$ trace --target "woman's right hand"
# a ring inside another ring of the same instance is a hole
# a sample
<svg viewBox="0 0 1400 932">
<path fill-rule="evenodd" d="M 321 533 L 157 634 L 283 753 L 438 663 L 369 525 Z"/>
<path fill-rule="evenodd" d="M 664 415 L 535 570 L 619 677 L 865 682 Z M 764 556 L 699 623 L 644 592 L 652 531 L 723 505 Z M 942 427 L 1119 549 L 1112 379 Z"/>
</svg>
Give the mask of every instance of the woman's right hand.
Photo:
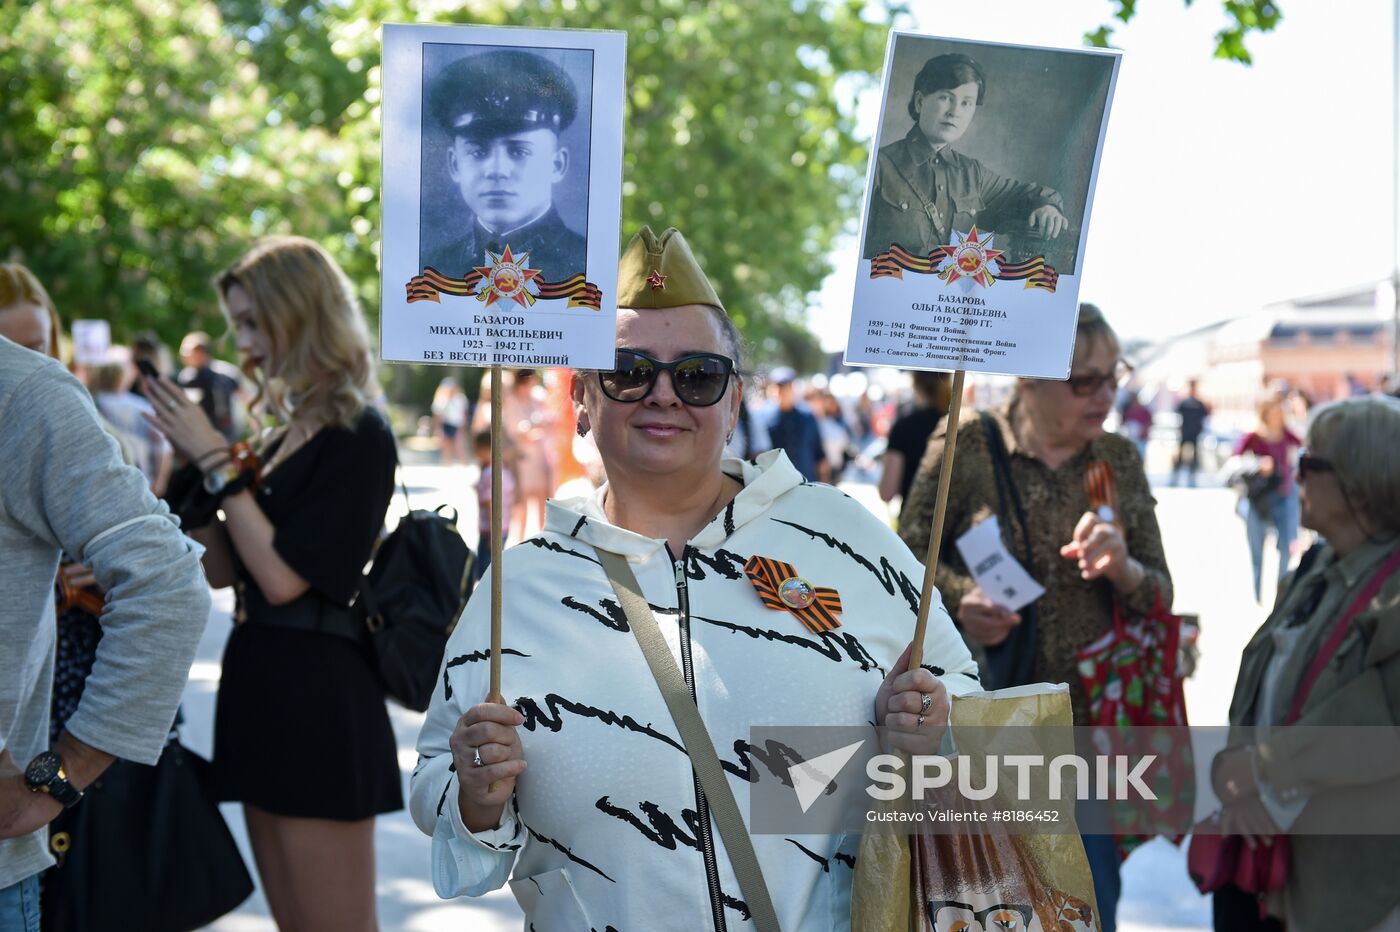
<svg viewBox="0 0 1400 932">
<path fill-rule="evenodd" d="M 980 587 L 976 587 L 961 599 L 958 610 L 958 623 L 974 641 L 987 647 L 999 645 L 1009 636 L 1010 630 L 1021 622 L 1021 616 L 993 602 Z"/>
<path fill-rule="evenodd" d="M 1271 476 L 1275 470 L 1275 462 L 1272 456 L 1264 455 L 1259 457 L 1258 462 L 1259 473 L 1264 476 Z"/>
<path fill-rule="evenodd" d="M 525 720 L 518 711 L 502 703 L 483 702 L 472 707 L 460 717 L 449 741 L 459 783 L 459 806 L 465 827 L 472 832 L 490 831 L 498 826 L 506 804 L 514 791 L 516 780 L 527 767 L 517 729 Z M 479 754 L 481 765 L 475 764 Z"/>
</svg>

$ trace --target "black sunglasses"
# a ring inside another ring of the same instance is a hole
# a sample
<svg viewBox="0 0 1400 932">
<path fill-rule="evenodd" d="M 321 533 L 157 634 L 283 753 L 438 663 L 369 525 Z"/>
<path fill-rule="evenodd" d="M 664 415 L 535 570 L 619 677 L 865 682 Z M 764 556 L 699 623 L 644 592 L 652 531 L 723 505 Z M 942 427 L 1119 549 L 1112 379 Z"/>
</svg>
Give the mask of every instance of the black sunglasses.
<svg viewBox="0 0 1400 932">
<path fill-rule="evenodd" d="M 1305 480 L 1309 472 L 1333 472 L 1334 468 L 1331 461 L 1302 452 L 1298 461 L 1298 477 L 1300 481 Z"/>
<path fill-rule="evenodd" d="M 692 353 L 669 362 L 663 362 L 637 350 L 619 349 L 616 353 L 615 369 L 611 372 L 598 372 L 599 381 L 604 394 L 612 400 L 625 403 L 640 402 L 652 392 L 661 371 L 669 372 L 676 397 L 690 407 L 707 407 L 718 403 L 724 396 L 734 369 L 734 362 L 726 356 L 710 353 Z"/>
<path fill-rule="evenodd" d="M 1133 371 L 1132 367 L 1126 363 L 1120 361 L 1113 372 L 1106 374 L 1093 373 L 1078 375 L 1073 375 L 1067 378 L 1066 382 L 1074 395 L 1080 397 L 1087 397 L 1094 394 L 1102 388 L 1107 387 L 1117 388 L 1125 383 Z"/>
</svg>

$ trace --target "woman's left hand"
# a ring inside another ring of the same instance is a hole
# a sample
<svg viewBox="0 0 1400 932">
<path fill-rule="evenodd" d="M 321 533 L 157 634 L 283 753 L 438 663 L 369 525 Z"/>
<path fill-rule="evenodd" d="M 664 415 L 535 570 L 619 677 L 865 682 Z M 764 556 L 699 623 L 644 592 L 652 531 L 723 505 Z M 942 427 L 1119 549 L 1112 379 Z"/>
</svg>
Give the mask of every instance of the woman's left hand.
<svg viewBox="0 0 1400 932">
<path fill-rule="evenodd" d="M 164 377 L 151 378 L 142 376 L 142 385 L 155 413 L 144 417 L 164 434 L 174 448 L 187 459 L 198 462 L 203 467 L 215 464 L 203 462 L 201 458 L 214 451 L 228 446 L 227 441 L 212 425 L 202 408 L 190 401 L 181 388 Z"/>
<path fill-rule="evenodd" d="M 1257 844 L 1270 842 L 1273 836 L 1280 832 L 1259 796 L 1252 796 L 1224 808 L 1222 815 L 1222 831 L 1228 834 L 1239 834 L 1244 840 L 1249 848 L 1253 849 Z"/>
<path fill-rule="evenodd" d="M 922 667 L 908 670 L 912 643 L 903 653 L 877 691 L 875 707 L 877 725 L 887 728 L 888 746 L 914 754 L 932 755 L 938 751 L 949 719 L 950 705 L 945 687 L 930 671 Z"/>
<path fill-rule="evenodd" d="M 1144 570 L 1130 556 L 1122 532 L 1114 522 L 1105 521 L 1093 512 L 1085 512 L 1075 528 L 1072 540 L 1061 548 L 1060 553 L 1063 558 L 1076 560 L 1083 580 L 1106 578 L 1121 592 L 1131 591 L 1141 580 Z"/>
</svg>

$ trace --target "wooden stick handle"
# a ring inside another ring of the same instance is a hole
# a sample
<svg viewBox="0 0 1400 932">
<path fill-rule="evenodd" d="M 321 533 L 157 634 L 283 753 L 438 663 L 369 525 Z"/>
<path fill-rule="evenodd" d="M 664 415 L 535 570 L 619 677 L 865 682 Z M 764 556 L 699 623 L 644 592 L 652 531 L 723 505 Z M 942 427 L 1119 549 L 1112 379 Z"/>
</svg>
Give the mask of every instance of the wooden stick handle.
<svg viewBox="0 0 1400 932">
<path fill-rule="evenodd" d="M 965 370 L 956 370 L 953 376 L 943 454 L 937 490 L 934 516 L 924 563 L 925 568 L 918 614 L 908 669 L 914 669 L 921 664 L 923 646 L 941 546 L 941 541 L 955 453 L 965 375 Z"/>
<path fill-rule="evenodd" d="M 504 703 L 501 687 L 502 614 L 502 589 L 501 560 L 503 547 L 502 474 L 504 470 L 502 410 L 503 392 L 501 366 L 493 366 L 490 371 L 491 401 L 491 448 L 492 464 L 490 521 L 491 625 L 490 692 L 487 698 L 489 702 Z"/>
</svg>

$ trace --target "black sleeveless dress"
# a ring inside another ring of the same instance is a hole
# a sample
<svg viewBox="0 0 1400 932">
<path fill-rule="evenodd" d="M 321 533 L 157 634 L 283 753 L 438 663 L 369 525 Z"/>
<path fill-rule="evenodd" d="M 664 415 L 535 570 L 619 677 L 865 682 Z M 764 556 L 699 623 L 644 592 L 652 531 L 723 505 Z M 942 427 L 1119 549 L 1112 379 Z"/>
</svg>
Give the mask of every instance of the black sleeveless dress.
<svg viewBox="0 0 1400 932">
<path fill-rule="evenodd" d="M 260 625 L 246 614 L 266 604 L 242 563 L 237 566 L 240 592 L 235 628 L 226 646 L 215 716 L 214 764 L 220 800 L 244 802 L 277 815 L 355 821 L 404 807 L 395 740 L 382 691 L 366 648 L 338 635 Z M 393 485 L 396 458 L 394 438 L 385 419 L 368 407 L 351 430 L 325 427 L 269 474 L 257 493 L 260 505 L 275 528 L 273 550 L 312 587 L 299 598 L 346 607 L 358 591 L 361 573 L 382 528 Z"/>
</svg>

